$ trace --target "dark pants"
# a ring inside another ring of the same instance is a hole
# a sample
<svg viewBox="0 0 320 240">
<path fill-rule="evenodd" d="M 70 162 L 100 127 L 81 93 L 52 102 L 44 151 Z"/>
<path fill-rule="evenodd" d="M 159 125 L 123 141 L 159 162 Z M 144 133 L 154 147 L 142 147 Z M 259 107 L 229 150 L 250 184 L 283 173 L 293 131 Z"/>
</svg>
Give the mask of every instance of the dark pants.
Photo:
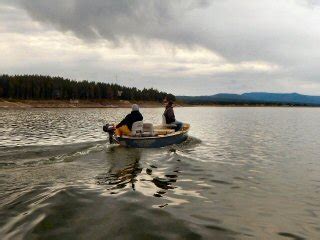
<svg viewBox="0 0 320 240">
<path fill-rule="evenodd" d="M 181 130 L 183 126 L 183 123 L 178 121 L 176 121 L 171 124 L 173 124 L 177 125 L 176 126 L 174 130 L 177 131 Z"/>
</svg>

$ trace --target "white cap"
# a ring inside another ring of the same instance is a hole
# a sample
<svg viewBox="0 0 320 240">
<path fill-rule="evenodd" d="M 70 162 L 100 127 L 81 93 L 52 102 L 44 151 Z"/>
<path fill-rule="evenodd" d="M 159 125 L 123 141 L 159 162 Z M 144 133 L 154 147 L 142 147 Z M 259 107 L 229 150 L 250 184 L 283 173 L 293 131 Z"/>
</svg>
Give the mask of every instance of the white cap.
<svg viewBox="0 0 320 240">
<path fill-rule="evenodd" d="M 132 111 L 139 111 L 139 106 L 137 104 L 133 104 L 132 107 Z"/>
</svg>

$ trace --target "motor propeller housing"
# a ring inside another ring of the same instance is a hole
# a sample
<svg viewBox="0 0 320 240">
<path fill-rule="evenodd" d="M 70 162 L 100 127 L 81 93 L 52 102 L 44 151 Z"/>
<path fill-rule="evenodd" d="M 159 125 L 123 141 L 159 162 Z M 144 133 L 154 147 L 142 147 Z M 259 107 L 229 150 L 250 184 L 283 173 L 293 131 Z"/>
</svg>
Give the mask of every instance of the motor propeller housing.
<svg viewBox="0 0 320 240">
<path fill-rule="evenodd" d="M 113 140 L 113 136 L 115 131 L 115 127 L 111 124 L 107 124 L 103 126 L 103 131 L 108 133 L 109 137 L 109 141 L 111 145 L 114 141 Z"/>
</svg>

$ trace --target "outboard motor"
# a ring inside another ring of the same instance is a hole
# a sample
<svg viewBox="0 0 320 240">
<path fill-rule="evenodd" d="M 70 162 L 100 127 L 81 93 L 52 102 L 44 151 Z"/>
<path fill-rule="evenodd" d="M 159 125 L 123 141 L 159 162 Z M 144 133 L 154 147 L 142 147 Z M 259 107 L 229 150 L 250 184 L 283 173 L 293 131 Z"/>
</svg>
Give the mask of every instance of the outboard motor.
<svg viewBox="0 0 320 240">
<path fill-rule="evenodd" d="M 114 126 L 109 124 L 107 124 L 103 126 L 103 131 L 108 133 L 109 137 L 109 142 L 110 144 L 114 143 L 113 137 L 115 130 Z"/>
</svg>

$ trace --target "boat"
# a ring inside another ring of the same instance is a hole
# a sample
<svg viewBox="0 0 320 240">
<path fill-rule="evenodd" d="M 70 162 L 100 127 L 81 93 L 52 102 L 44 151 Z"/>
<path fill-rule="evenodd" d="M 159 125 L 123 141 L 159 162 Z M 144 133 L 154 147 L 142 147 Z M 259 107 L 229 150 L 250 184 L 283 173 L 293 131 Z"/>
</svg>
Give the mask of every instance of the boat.
<svg viewBox="0 0 320 240">
<path fill-rule="evenodd" d="M 137 137 L 131 136 L 116 136 L 114 135 L 113 137 L 115 141 L 116 142 L 122 146 L 136 148 L 159 148 L 175 144 L 179 144 L 185 141 L 188 137 L 188 132 L 189 131 L 186 130 L 182 131 L 178 131 L 176 132 L 163 135 L 154 136 L 146 137 L 142 136 Z"/>
<path fill-rule="evenodd" d="M 106 124 L 102 129 L 109 134 L 109 141 L 112 145 L 112 143 L 118 144 L 125 147 L 136 148 L 159 148 L 175 144 L 179 144 L 187 140 L 188 136 L 188 132 L 190 128 L 190 124 L 184 123 L 181 130 L 177 131 L 173 130 L 174 125 L 162 125 L 153 127 L 153 125 L 149 123 L 135 122 L 132 127 L 132 132 L 131 136 L 121 135 L 123 136 L 116 136 L 113 125 Z"/>
</svg>

